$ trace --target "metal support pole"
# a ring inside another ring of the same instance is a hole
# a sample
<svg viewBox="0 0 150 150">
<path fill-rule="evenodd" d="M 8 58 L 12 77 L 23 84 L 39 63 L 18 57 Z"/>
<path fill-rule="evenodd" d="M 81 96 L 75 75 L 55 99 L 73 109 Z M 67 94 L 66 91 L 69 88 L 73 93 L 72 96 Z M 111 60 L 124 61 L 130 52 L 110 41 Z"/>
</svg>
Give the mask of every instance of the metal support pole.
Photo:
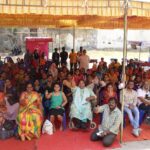
<svg viewBox="0 0 150 150">
<path fill-rule="evenodd" d="M 60 27 L 59 29 L 59 52 L 60 54 L 61 45 L 60 32 Z"/>
<path fill-rule="evenodd" d="M 148 62 L 150 62 L 150 46 L 149 49 L 149 55 Z"/>
<path fill-rule="evenodd" d="M 6 0 L 6 5 L 8 5 L 8 0 Z"/>
<path fill-rule="evenodd" d="M 139 57 L 139 62 L 141 58 L 141 47 L 140 45 Z"/>
<path fill-rule="evenodd" d="M 128 11 L 128 0 L 124 0 L 124 35 L 123 50 L 123 61 L 122 76 L 122 81 L 124 84 L 125 86 L 126 78 L 126 71 L 125 69 L 126 65 L 127 51 L 127 23 L 128 19 L 127 21 Z M 123 140 L 123 127 L 124 115 L 123 117 L 124 111 L 124 88 L 122 91 L 122 96 L 121 94 L 122 98 L 122 105 L 121 109 L 122 113 L 122 119 L 121 128 L 120 141 L 122 144 Z"/>
<path fill-rule="evenodd" d="M 52 53 L 54 52 L 53 41 L 54 43 L 53 32 L 51 32 L 52 44 Z"/>
<path fill-rule="evenodd" d="M 75 51 L 75 35 L 76 37 L 75 32 L 75 25 L 73 28 L 73 48 Z"/>
</svg>

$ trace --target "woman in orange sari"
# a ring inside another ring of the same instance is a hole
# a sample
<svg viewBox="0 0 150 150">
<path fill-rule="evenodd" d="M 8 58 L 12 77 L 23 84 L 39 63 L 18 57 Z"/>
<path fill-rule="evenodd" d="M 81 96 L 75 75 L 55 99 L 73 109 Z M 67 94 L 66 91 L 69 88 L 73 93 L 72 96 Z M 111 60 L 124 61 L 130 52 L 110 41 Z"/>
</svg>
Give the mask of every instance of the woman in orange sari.
<svg viewBox="0 0 150 150">
<path fill-rule="evenodd" d="M 107 87 L 103 90 L 105 91 L 102 91 L 102 95 L 100 96 L 100 100 L 102 104 L 108 104 L 108 102 L 110 98 L 114 98 L 114 96 L 117 100 L 117 92 L 116 92 L 113 84 L 111 83 L 109 83 L 105 86 Z"/>
<path fill-rule="evenodd" d="M 114 84 L 118 82 L 118 76 L 119 74 L 112 69 L 110 69 L 108 75 L 112 83 Z"/>
<path fill-rule="evenodd" d="M 17 119 L 18 125 L 18 133 L 22 141 L 25 141 L 25 139 L 30 140 L 33 138 L 39 138 L 41 133 L 42 119 L 41 101 L 41 97 L 38 93 L 33 91 L 33 89 L 32 84 L 28 84 L 27 87 L 26 91 L 21 94 L 20 101 L 20 106 L 18 115 Z"/>
</svg>

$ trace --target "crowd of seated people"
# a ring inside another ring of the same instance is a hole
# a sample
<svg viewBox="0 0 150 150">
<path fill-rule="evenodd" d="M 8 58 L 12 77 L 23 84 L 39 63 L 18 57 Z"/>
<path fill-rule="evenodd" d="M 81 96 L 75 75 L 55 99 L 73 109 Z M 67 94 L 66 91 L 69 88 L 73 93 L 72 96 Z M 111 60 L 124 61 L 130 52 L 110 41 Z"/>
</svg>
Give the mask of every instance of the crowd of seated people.
<svg viewBox="0 0 150 150">
<path fill-rule="evenodd" d="M 98 64 L 94 64 L 92 68 L 89 68 L 89 57 L 86 53 L 86 50 L 81 49 L 77 54 L 73 49 L 69 56 L 64 47 L 63 46 L 61 54 L 58 53 L 56 48 L 52 56 L 52 63 L 45 59 L 44 54 L 39 55 L 36 49 L 32 55 L 28 50 L 23 59 L 17 59 L 16 64 L 12 60 L 5 63 L 1 61 L 0 70 L 0 130 L 4 130 L 4 125 L 6 120 L 12 121 L 16 123 L 17 131 L 19 137 L 22 141 L 40 137 L 42 125 L 45 119 L 49 119 L 53 125 L 53 129 L 55 132 L 55 121 L 60 122 L 60 130 L 62 130 L 62 124 L 63 114 L 66 113 L 76 130 L 86 130 L 93 119 L 93 113 L 99 113 L 103 112 L 102 119 L 102 126 L 95 131 L 91 136 L 91 140 L 95 141 L 102 138 L 104 146 L 110 146 L 114 140 L 119 131 L 119 127 L 121 122 L 121 114 L 120 110 L 122 101 L 122 90 L 118 88 L 121 81 L 122 65 L 116 60 L 112 60 L 109 66 L 102 57 Z M 124 107 L 124 111 L 128 116 L 133 129 L 132 134 L 139 137 L 141 131 L 139 121 L 140 114 L 139 109 L 145 110 L 146 118 L 146 122 L 150 123 L 150 71 L 145 71 L 138 63 L 134 63 L 131 59 L 126 66 L 126 84 L 124 95 L 125 104 Z M 71 68 L 68 67 L 67 59 L 70 59 Z M 58 60 L 60 56 L 62 60 Z"/>
</svg>

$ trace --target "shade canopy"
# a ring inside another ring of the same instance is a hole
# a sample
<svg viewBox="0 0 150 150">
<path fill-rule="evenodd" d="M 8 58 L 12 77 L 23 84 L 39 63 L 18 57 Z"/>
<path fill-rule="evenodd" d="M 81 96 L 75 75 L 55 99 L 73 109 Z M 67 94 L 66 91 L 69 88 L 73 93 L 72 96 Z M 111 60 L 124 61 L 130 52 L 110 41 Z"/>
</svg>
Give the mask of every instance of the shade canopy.
<svg viewBox="0 0 150 150">
<path fill-rule="evenodd" d="M 3 27 L 46 27 L 63 28 L 67 27 L 88 28 L 113 29 L 116 28 L 123 28 L 123 18 L 124 0 L 0 0 L 0 19 L 1 17 L 0 26 Z M 135 0 L 129 0 L 128 21 L 128 29 L 150 29 L 150 3 L 144 2 L 139 2 Z"/>
</svg>

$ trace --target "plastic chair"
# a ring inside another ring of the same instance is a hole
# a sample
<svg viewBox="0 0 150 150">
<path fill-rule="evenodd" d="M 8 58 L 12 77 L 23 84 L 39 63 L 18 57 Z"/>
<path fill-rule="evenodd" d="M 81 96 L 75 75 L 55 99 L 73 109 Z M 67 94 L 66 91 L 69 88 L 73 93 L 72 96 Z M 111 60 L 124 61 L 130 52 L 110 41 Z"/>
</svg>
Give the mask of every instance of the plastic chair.
<svg viewBox="0 0 150 150">
<path fill-rule="evenodd" d="M 125 111 L 123 114 L 123 126 L 125 129 L 126 125 L 126 121 L 127 113 Z"/>
<path fill-rule="evenodd" d="M 63 130 L 65 130 L 67 128 L 66 117 L 66 113 L 64 111 L 63 117 L 63 121 L 62 122 L 63 126 Z"/>
<path fill-rule="evenodd" d="M 0 90 L 3 90 L 4 88 L 4 83 L 6 83 L 2 80 L 0 80 Z"/>
<path fill-rule="evenodd" d="M 100 113 L 100 125 L 102 123 L 103 113 L 104 112 Z"/>
<path fill-rule="evenodd" d="M 140 115 L 139 120 L 139 125 L 141 125 L 144 119 L 146 112 L 144 110 L 140 109 L 139 110 Z"/>
</svg>

